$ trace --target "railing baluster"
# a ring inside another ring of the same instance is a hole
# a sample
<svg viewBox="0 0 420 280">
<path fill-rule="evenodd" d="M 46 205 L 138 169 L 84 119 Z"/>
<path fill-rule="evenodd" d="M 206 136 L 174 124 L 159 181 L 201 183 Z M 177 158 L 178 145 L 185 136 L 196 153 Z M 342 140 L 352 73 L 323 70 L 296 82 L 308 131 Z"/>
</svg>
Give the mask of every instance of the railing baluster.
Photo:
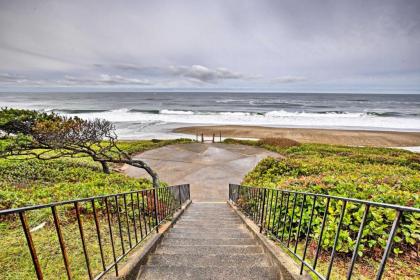
<svg viewBox="0 0 420 280">
<path fill-rule="evenodd" d="M 264 223 L 265 216 L 264 213 L 264 209 L 266 206 L 266 197 L 267 189 L 264 188 L 263 191 L 262 206 L 261 210 L 260 227 L 260 234 L 263 230 L 265 221 Z"/>
<path fill-rule="evenodd" d="M 166 194 L 166 206 L 167 210 L 166 211 L 166 216 L 165 214 L 164 218 L 165 220 L 170 213 L 171 213 L 172 209 L 172 202 L 173 202 L 171 198 L 172 198 L 172 192 L 171 188 L 167 188 L 169 189 L 163 189 Z"/>
<path fill-rule="evenodd" d="M 271 224 L 271 228 L 269 224 L 269 226 L 266 230 L 272 232 L 275 224 L 276 213 L 278 201 L 278 193 L 279 191 L 277 190 L 275 191 L 276 195 L 275 204 L 273 210 L 273 216 Z"/>
<path fill-rule="evenodd" d="M 257 214 L 257 220 L 258 220 L 260 225 L 262 224 L 264 215 L 265 203 L 266 193 L 266 189 L 260 188 L 259 191 L 259 200 L 260 198 L 259 208 Z"/>
<path fill-rule="evenodd" d="M 84 234 L 82 221 L 80 215 L 79 207 L 78 202 L 75 202 L 74 205 L 76 212 L 77 222 L 78 220 L 79 231 L 82 243 L 83 251 L 85 258 L 86 265 L 88 273 L 89 279 L 92 279 L 92 275 L 91 271 L 89 258 L 85 242 Z"/>
<path fill-rule="evenodd" d="M 124 208 L 126 221 L 127 226 L 127 230 L 129 245 L 131 249 L 132 247 L 132 242 L 131 238 L 130 229 L 129 219 L 127 205 L 126 194 L 123 195 Z"/>
<path fill-rule="evenodd" d="M 252 218 L 257 225 L 258 223 L 255 217 L 255 213 L 257 213 L 257 209 L 259 201 L 257 198 L 257 194 L 258 190 L 256 189 L 251 190 L 249 189 L 244 189 L 245 193 L 246 191 L 246 197 L 245 195 L 246 200 L 249 205 L 249 212 L 248 213 L 251 218 L 252 216 Z"/>
<path fill-rule="evenodd" d="M 326 279 L 329 279 L 330 277 L 334 259 L 336 251 L 336 249 L 339 237 L 341 227 L 343 219 L 345 213 L 346 205 L 347 201 L 343 201 L 343 203 L 340 215 L 339 222 L 335 237 L 332 251 L 330 259 L 330 261 L 327 274 Z"/>
<path fill-rule="evenodd" d="M 153 190 L 154 206 L 155 219 L 156 227 L 156 233 L 160 232 L 159 231 L 159 226 L 158 211 L 158 207 L 157 205 L 158 201 L 157 194 L 157 190 L 155 187 Z"/>
<path fill-rule="evenodd" d="M 329 205 L 330 201 L 330 199 L 328 196 L 327 200 L 324 213 L 323 216 L 323 220 L 321 225 L 321 229 L 317 246 L 316 253 L 313 265 L 313 269 L 315 270 L 317 263 L 318 258 L 320 250 L 322 246 L 322 241 L 324 229 L 326 223 L 328 212 Z"/>
<path fill-rule="evenodd" d="M 41 269 L 33 240 L 31 235 L 30 230 L 25 213 L 26 212 L 19 212 L 19 216 L 24 233 L 31 256 L 34 267 L 37 277 L 38 280 L 42 280 L 43 278 L 43 274 Z"/>
<path fill-rule="evenodd" d="M 296 240 L 293 253 L 294 252 L 296 255 L 298 242 L 299 240 L 299 236 L 301 228 L 303 215 L 305 202 L 306 202 L 306 195 L 303 195 L 303 199 L 301 205 L 301 212 L 300 212 L 298 228 L 296 235 Z"/>
<path fill-rule="evenodd" d="M 258 214 L 261 212 L 259 212 L 261 197 L 260 193 L 260 189 L 258 189 L 251 191 L 251 193 L 250 194 L 254 196 L 255 203 L 255 207 L 251 209 L 251 212 L 254 217 L 254 222 L 258 225 L 259 223 L 258 218 L 259 220 Z"/>
<path fill-rule="evenodd" d="M 355 246 L 352 257 L 351 262 L 347 275 L 347 279 L 350 280 L 352 275 L 352 273 L 357 257 L 358 254 L 357 253 L 360 242 L 362 237 L 363 231 L 367 218 L 370 206 L 370 205 L 366 204 L 363 216 L 359 229 Z"/>
<path fill-rule="evenodd" d="M 284 235 L 286 227 L 286 221 L 288 218 L 289 203 L 290 199 L 290 193 L 288 193 L 287 196 L 287 200 L 286 205 L 284 218 L 282 228 L 282 232 L 281 241 L 283 241 L 284 237 Z"/>
<path fill-rule="evenodd" d="M 380 280 L 382 278 L 385 268 L 387 260 L 391 251 L 392 246 L 394 237 L 397 231 L 398 226 L 403 212 L 399 210 L 397 210 L 397 214 L 395 219 L 394 219 L 392 227 L 389 235 L 384 253 L 382 258 L 380 264 L 376 278 L 376 280 Z"/>
<path fill-rule="evenodd" d="M 154 194 L 153 190 L 149 190 L 150 200 L 148 200 L 148 207 L 150 202 L 150 208 L 148 208 L 151 212 L 149 213 L 153 215 L 149 215 L 148 217 L 149 229 L 149 233 L 151 233 L 152 232 L 153 224 L 152 224 L 155 219 L 157 214 L 156 207 L 157 207 L 155 202 L 154 199 Z M 156 220 L 157 222 L 157 219 Z"/>
<path fill-rule="evenodd" d="M 137 228 L 136 223 L 134 207 L 133 194 L 133 193 L 130 194 L 131 200 L 131 205 L 132 217 L 134 233 L 136 242 L 137 245 L 138 242 Z"/>
<path fill-rule="evenodd" d="M 287 247 L 289 247 L 291 235 L 292 235 L 292 229 L 294 216 L 295 212 L 297 196 L 297 193 L 294 193 L 294 197 L 293 206 L 292 214 L 290 222 L 290 224 L 288 236 Z"/>
<path fill-rule="evenodd" d="M 58 215 L 57 216 L 56 206 L 52 206 L 51 208 L 53 216 L 55 228 L 57 233 L 58 238 L 62 254 L 65 267 L 68 280 L 72 279 L 72 276 L 69 264 L 69 262 L 66 248 L 62 233 L 60 226 L 60 223 Z"/>
<path fill-rule="evenodd" d="M 120 239 L 122 249 L 122 253 L 125 254 L 124 240 L 123 235 L 121 223 L 119 208 L 120 208 L 119 205 L 118 196 L 115 196 L 115 204 L 117 216 L 117 220 L 119 229 Z"/>
<path fill-rule="evenodd" d="M 178 186 L 179 198 L 179 208 L 183 207 L 182 206 L 182 201 L 181 190 L 181 186 Z"/>
<path fill-rule="evenodd" d="M 141 210 L 139 196 L 139 192 L 136 192 L 137 204 L 138 211 L 139 215 L 138 218 L 140 233 L 141 240 L 143 240 L 143 231 L 141 219 Z"/>
<path fill-rule="evenodd" d="M 313 203 L 311 211 L 310 220 L 308 226 L 306 235 L 305 242 L 304 250 L 302 258 L 300 270 L 300 274 L 302 275 L 304 266 L 304 262 L 306 257 L 307 249 L 309 243 L 310 233 L 311 228 L 314 214 L 314 212 L 316 205 L 317 196 L 315 194 L 313 197 Z"/>
<path fill-rule="evenodd" d="M 277 219 L 277 223 L 275 235 L 278 239 L 279 236 L 280 222 L 282 214 L 282 210 L 284 197 L 284 193 L 285 192 L 281 191 L 281 198 L 280 202 L 279 215 Z"/>
<path fill-rule="evenodd" d="M 115 266 L 115 270 L 117 278 L 119 273 L 118 270 L 118 266 L 116 258 L 116 252 L 114 242 L 112 227 L 112 223 L 109 208 L 108 201 L 107 197 L 105 197 L 104 202 L 105 202 L 107 217 L 109 232 L 111 244 L 112 249 L 113 259 Z"/>
<path fill-rule="evenodd" d="M 101 238 L 101 234 L 100 230 L 99 223 L 96 211 L 95 202 L 93 198 L 91 201 L 93 214 L 94 218 L 95 226 L 97 235 L 98 243 L 100 251 L 101 261 L 103 269 L 104 272 L 106 269 L 104 255 Z"/>
<path fill-rule="evenodd" d="M 267 189 L 268 194 L 267 199 L 265 215 L 265 221 L 264 225 L 267 230 L 271 219 L 271 213 L 273 198 L 273 190 L 271 189 Z M 271 200 L 270 201 L 270 202 L 267 201 Z"/>
</svg>

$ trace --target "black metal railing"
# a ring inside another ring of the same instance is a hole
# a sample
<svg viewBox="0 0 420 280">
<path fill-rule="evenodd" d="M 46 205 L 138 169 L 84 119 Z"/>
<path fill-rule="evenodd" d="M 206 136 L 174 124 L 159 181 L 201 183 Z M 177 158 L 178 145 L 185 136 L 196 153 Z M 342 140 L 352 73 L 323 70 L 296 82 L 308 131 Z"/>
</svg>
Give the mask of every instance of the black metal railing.
<svg viewBox="0 0 420 280">
<path fill-rule="evenodd" d="M 339 278 L 351 279 L 354 274 L 354 269 L 358 256 L 361 252 L 361 247 L 368 248 L 361 243 L 377 242 L 375 238 L 375 220 L 386 220 L 386 217 L 390 217 L 390 223 L 386 228 L 388 237 L 380 236 L 376 238 L 385 240 L 381 250 L 383 250 L 381 259 L 375 272 L 377 279 L 381 279 L 384 274 L 386 264 L 398 234 L 413 225 L 413 220 L 418 222 L 420 209 L 415 208 L 327 195 L 275 189 L 251 187 L 229 184 L 229 200 L 233 203 L 260 227 L 260 231 L 281 244 L 300 264 L 300 274 L 302 274 L 305 267 L 320 279 L 330 279 L 334 261 L 338 253 L 351 256 L 346 275 Z M 321 254 L 325 265 L 322 269 L 318 269 Z M 413 237 L 420 229 L 416 228 L 411 230 Z M 307 258 L 312 249 L 312 262 Z M 330 257 L 327 264 L 324 256 Z M 324 237 L 328 234 L 330 242 Z M 418 246 L 418 240 L 414 241 Z"/>
<path fill-rule="evenodd" d="M 36 276 L 39 280 L 44 278 L 42 263 L 39 258 L 38 249 L 45 255 L 45 248 L 39 248 L 33 238 L 32 233 L 35 229 L 31 229 L 29 215 L 37 211 L 43 211 L 42 219 L 48 221 L 46 227 L 50 227 L 56 234 L 61 252 L 65 273 L 68 279 L 74 279 L 68 255 L 79 254 L 83 253 L 86 276 L 90 279 L 99 279 L 113 269 L 118 277 L 118 264 L 125 257 L 139 244 L 154 231 L 158 232 L 161 223 L 172 216 L 190 197 L 190 188 L 188 184 L 135 191 L 46 204 L 5 210 L 0 211 L 0 219 L 3 223 L 12 222 L 18 217 L 31 257 Z M 99 250 L 98 259 L 94 262 L 100 267 L 92 268 L 92 257 L 88 248 L 87 239 L 95 242 Z M 74 217 L 73 224 L 77 224 L 78 232 L 72 232 L 70 237 L 65 238 L 63 232 L 71 223 L 68 217 Z M 66 246 L 71 240 L 73 244 L 75 239 L 80 239 L 80 252 L 71 252 L 74 247 Z M 85 231 L 88 220 L 93 229 L 89 237 Z M 105 256 L 107 251 L 111 256 Z M 80 270 L 78 266 L 73 269 Z"/>
</svg>

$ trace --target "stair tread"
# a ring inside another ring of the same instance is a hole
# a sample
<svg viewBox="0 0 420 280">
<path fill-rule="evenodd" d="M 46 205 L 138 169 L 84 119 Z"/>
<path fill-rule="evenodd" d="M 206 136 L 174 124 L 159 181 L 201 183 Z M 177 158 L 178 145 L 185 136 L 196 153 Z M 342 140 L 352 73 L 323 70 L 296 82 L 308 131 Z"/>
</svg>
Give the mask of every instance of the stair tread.
<svg viewBox="0 0 420 280">
<path fill-rule="evenodd" d="M 158 254 L 189 254 L 194 255 L 213 254 L 224 255 L 247 254 L 256 254 L 263 253 L 263 249 L 259 246 L 255 245 L 168 245 L 164 246 L 161 246 L 153 253 Z"/>
<path fill-rule="evenodd" d="M 150 280 L 154 280 L 158 279 L 163 280 L 176 280 L 181 279 L 192 280 L 201 279 L 205 280 L 216 279 L 245 279 L 243 280 L 252 279 L 276 279 L 276 276 L 273 270 L 267 267 L 255 267 L 251 268 L 231 267 L 228 269 L 221 267 L 211 267 L 207 268 L 201 267 L 177 266 L 161 266 L 145 265 L 142 269 L 142 271 L 138 279 Z"/>
<path fill-rule="evenodd" d="M 148 264 L 171 266 L 177 266 L 188 265 L 192 267 L 230 267 L 234 266 L 253 267 L 269 267 L 270 265 L 262 253 L 261 254 L 251 255 L 242 254 L 234 255 L 224 255 L 208 254 L 202 255 L 180 254 L 152 254 L 148 260 Z"/>
</svg>

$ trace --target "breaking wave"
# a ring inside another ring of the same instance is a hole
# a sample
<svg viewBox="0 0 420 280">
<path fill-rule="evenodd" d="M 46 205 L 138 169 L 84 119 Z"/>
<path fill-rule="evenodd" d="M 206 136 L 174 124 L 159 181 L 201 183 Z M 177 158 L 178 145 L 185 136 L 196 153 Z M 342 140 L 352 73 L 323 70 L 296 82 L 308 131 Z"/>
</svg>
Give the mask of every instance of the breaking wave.
<svg viewBox="0 0 420 280">
<path fill-rule="evenodd" d="M 333 128 L 351 128 L 374 129 L 399 130 L 420 130 L 420 122 L 419 118 L 405 116 L 403 119 L 400 114 L 393 112 L 385 112 L 381 113 L 373 112 L 368 112 L 358 113 L 338 111 L 304 112 L 292 112 L 283 110 L 264 112 L 244 112 L 228 111 L 214 112 L 164 109 L 160 110 L 144 110 L 123 108 L 114 110 L 53 110 L 65 115 L 76 115 L 80 117 L 88 119 L 101 118 L 114 122 L 168 123 L 187 124 L 209 124 L 222 125 L 226 124 L 237 125 L 255 125 L 278 126 L 316 127 Z"/>
</svg>

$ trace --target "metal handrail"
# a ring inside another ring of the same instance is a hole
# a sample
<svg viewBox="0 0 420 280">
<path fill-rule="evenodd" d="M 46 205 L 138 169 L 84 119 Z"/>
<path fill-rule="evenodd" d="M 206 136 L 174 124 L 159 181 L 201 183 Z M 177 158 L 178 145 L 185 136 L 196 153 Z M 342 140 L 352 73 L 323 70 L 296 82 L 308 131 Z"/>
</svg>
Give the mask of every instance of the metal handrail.
<svg viewBox="0 0 420 280">
<path fill-rule="evenodd" d="M 56 231 L 66 273 L 68 279 L 72 279 L 72 273 L 68 258 L 68 248 L 62 233 L 62 227 L 58 207 L 68 206 L 75 211 L 79 232 L 79 237 L 82 245 L 88 279 L 101 279 L 110 269 L 115 269 L 116 276 L 119 276 L 118 263 L 154 231 L 159 232 L 159 225 L 172 216 L 176 210 L 180 209 L 185 202 L 190 199 L 190 184 L 179 185 L 134 191 L 71 200 L 4 210 L 0 210 L 0 219 L 5 219 L 10 216 L 18 214 L 27 243 L 37 279 L 44 279 L 42 268 L 39 261 L 36 246 L 33 240 L 27 216 L 27 212 L 50 208 L 54 223 L 54 227 Z M 90 262 L 89 253 L 86 246 L 85 235 L 80 210 L 84 205 L 92 210 L 91 217 L 94 222 L 100 254 L 102 270 L 97 275 L 93 275 Z M 100 227 L 100 216 L 107 223 L 110 244 L 105 244 Z M 107 264 L 104 255 L 104 246 L 112 246 L 112 262 Z M 122 252 L 116 253 L 116 242 L 120 243 Z"/>
<path fill-rule="evenodd" d="M 263 188 L 229 184 L 229 200 L 233 202 L 260 227 L 260 231 L 268 235 L 277 241 L 300 262 L 300 275 L 305 267 L 315 274 L 320 279 L 330 279 L 340 233 L 343 225 L 343 218 L 345 214 L 347 203 L 357 203 L 364 207 L 363 216 L 360 223 L 346 279 L 351 279 L 358 254 L 358 251 L 371 207 L 391 209 L 397 211 L 391 227 L 381 261 L 376 276 L 377 280 L 382 278 L 391 250 L 396 233 L 404 214 L 409 213 L 420 213 L 420 209 L 412 207 L 382 203 L 364 200 L 320 194 L 286 190 Z M 341 201 L 341 205 L 339 217 L 326 275 L 322 275 L 316 268 L 322 246 L 323 236 L 328 217 L 328 209 L 333 201 Z M 306 259 L 310 239 L 313 234 L 314 209 L 320 206 L 319 198 L 326 200 L 323 205 L 322 220 L 318 234 L 315 257 L 311 265 Z M 298 241 L 304 241 L 303 254 L 297 254 Z M 302 218 L 305 211 L 310 217 L 309 222 L 302 223 Z M 305 231 L 305 223 L 308 225 Z M 294 240 L 294 245 L 290 246 Z"/>
</svg>

